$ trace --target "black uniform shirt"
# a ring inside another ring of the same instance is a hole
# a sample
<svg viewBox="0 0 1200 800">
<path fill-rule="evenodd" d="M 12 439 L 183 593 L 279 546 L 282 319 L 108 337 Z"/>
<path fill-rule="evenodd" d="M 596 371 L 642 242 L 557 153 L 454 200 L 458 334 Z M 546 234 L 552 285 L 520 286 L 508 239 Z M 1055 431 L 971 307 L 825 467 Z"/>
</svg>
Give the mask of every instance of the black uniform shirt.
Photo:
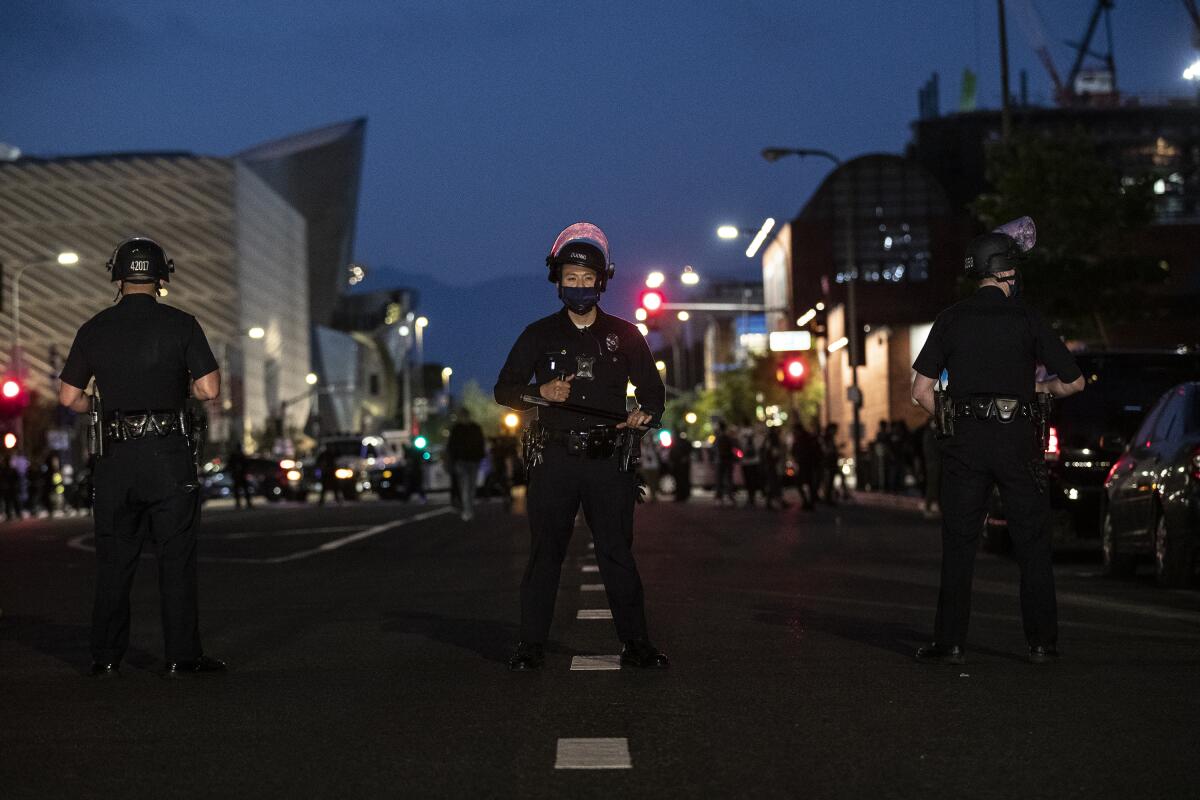
<svg viewBox="0 0 1200 800">
<path fill-rule="evenodd" d="M 107 414 L 118 410 L 130 413 L 184 408 L 190 382 L 218 369 L 218 364 L 195 317 L 171 306 L 158 303 L 152 294 L 131 294 L 123 297 L 118 304 L 99 313 L 80 327 L 61 374 L 62 382 L 83 390 L 94 375 Z"/>
<path fill-rule="evenodd" d="M 1000 288 L 986 285 L 966 299 L 944 310 L 936 319 L 926 342 L 913 365 L 915 371 L 928 378 L 939 379 L 944 368 L 948 371 L 950 396 L 961 399 L 974 394 L 1016 396 L 1029 403 L 1034 397 L 1036 368 L 1039 363 L 1065 383 L 1074 382 L 1081 373 L 1069 351 L 1041 314 L 1018 298 L 1008 298 Z"/>
<path fill-rule="evenodd" d="M 538 386 L 560 377 L 575 375 L 568 402 L 626 415 L 627 384 L 634 384 L 639 407 L 653 417 L 652 424 L 657 426 L 665 405 L 665 389 L 644 337 L 633 324 L 602 312 L 598 307 L 595 322 L 583 330 L 577 329 L 564 309 L 527 326 L 514 345 L 499 375 L 494 391 L 497 402 L 517 410 L 526 410 L 532 406 L 520 399 L 523 393 L 538 394 Z M 545 427 L 557 430 L 583 430 L 596 425 L 612 424 L 610 420 L 584 414 L 573 413 L 552 406 L 539 409 L 538 418 Z"/>
</svg>

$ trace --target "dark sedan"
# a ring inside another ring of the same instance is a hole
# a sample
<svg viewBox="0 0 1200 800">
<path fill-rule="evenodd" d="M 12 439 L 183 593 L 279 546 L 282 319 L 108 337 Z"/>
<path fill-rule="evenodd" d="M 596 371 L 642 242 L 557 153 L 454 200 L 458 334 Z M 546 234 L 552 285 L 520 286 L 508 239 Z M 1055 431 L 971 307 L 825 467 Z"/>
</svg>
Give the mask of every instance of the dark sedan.
<svg viewBox="0 0 1200 800">
<path fill-rule="evenodd" d="M 1105 569 L 1109 574 L 1119 576 L 1132 574 L 1139 560 L 1148 558 L 1153 561 L 1156 578 L 1160 584 L 1175 587 L 1186 585 L 1192 577 L 1200 541 L 1200 382 L 1188 382 L 1175 387 L 1163 395 L 1145 418 L 1134 438 L 1111 469 L 1105 484 L 1107 501 L 1102 536 Z"/>
</svg>

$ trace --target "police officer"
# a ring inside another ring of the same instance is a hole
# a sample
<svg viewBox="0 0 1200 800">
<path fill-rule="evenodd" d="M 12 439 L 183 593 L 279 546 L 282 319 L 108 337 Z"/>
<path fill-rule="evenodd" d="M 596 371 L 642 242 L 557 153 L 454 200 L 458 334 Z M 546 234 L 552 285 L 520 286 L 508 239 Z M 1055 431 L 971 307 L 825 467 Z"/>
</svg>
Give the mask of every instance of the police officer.
<svg viewBox="0 0 1200 800">
<path fill-rule="evenodd" d="M 222 671 L 226 665 L 203 654 L 198 633 L 196 547 L 196 530 L 199 519 L 199 489 L 185 406 L 189 390 L 200 401 L 218 397 L 220 380 L 218 365 L 196 318 L 156 300 L 159 291 L 175 268 L 160 245 L 148 238 L 136 237 L 120 243 L 106 266 L 118 287 L 119 303 L 97 314 L 79 329 L 61 374 L 60 402 L 78 412 L 89 411 L 89 397 L 83 392 L 93 378 L 102 404 L 103 454 L 96 458 L 94 481 L 94 519 L 98 574 L 90 642 L 93 659 L 91 676 L 115 676 L 129 643 L 129 593 L 146 535 L 158 543 L 159 580 L 167 676 Z"/>
<path fill-rule="evenodd" d="M 998 486 L 1021 576 L 1020 601 L 1024 631 L 1032 663 L 1046 663 L 1057 659 L 1057 616 L 1042 445 L 1036 430 L 1038 411 L 1035 392 L 1064 397 L 1084 389 L 1084 378 L 1064 344 L 1041 315 L 1020 297 L 1021 277 L 1016 265 L 1023 248 L 1007 233 L 993 232 L 974 239 L 966 257 L 967 276 L 980 279 L 976 293 L 940 313 L 914 365 L 913 400 L 932 415 L 935 409 L 935 386 L 946 369 L 954 435 L 942 442 L 943 459 L 941 495 L 943 557 L 933 643 L 916 651 L 918 661 L 963 664 L 970 607 L 972 576 L 978 538 L 985 523 L 986 508 L 994 486 Z M 1035 384 L 1036 367 L 1040 362 L 1052 378 Z M 1028 228 L 1021 236 L 1027 249 L 1032 246 L 1032 221 L 1025 219 Z"/>
<path fill-rule="evenodd" d="M 642 585 L 632 552 L 633 516 L 638 487 L 636 473 L 624 471 L 609 445 L 615 429 L 607 418 L 553 406 L 564 402 L 626 416 L 616 429 L 638 429 L 657 424 L 664 407 L 665 390 L 645 340 L 634 324 L 604 313 L 597 304 L 613 272 L 607 239 L 598 227 L 582 221 L 566 228 L 556 239 L 546 262 L 564 308 L 527 326 L 513 346 L 494 388 L 496 401 L 521 412 L 531 407 L 522 394 L 539 395 L 549 406 L 540 409 L 536 424 L 545 434 L 540 464 L 531 467 L 527 499 L 531 533 L 531 553 L 521 586 L 520 642 L 508 665 L 513 671 L 535 670 L 543 664 L 543 647 L 550 629 L 562 564 L 580 505 L 593 535 L 600 573 L 623 649 L 620 663 L 641 668 L 666 668 L 669 660 L 648 641 Z M 626 387 L 633 383 L 639 407 L 626 413 Z"/>
</svg>

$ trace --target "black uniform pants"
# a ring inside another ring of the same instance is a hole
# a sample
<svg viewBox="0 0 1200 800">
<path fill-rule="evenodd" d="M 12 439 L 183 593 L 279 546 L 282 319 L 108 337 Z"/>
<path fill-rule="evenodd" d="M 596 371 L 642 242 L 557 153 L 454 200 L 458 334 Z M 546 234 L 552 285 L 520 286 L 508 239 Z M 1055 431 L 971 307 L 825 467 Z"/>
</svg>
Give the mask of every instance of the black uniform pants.
<svg viewBox="0 0 1200 800">
<path fill-rule="evenodd" d="M 1057 613 L 1050 534 L 1048 527 L 1049 497 L 1034 484 L 1033 465 L 1037 450 L 1032 423 L 1021 418 L 1009 424 L 969 419 L 956 421 L 956 435 L 943 443 L 941 497 L 943 552 L 940 589 L 935 625 L 935 639 L 939 644 L 964 646 L 970 612 L 972 578 L 978 540 L 985 524 L 987 505 L 994 486 L 998 487 L 1020 573 L 1020 603 L 1025 636 L 1030 645 L 1055 646 L 1057 638 Z"/>
<path fill-rule="evenodd" d="M 561 445 L 546 445 L 543 462 L 531 470 L 527 499 L 531 531 L 531 553 L 521 586 L 521 641 L 545 643 L 551 625 L 562 566 L 580 505 L 592 533 L 598 565 L 620 641 L 647 638 L 643 588 L 632 552 L 634 506 L 636 499 L 636 475 L 620 471 L 615 458 L 591 459 L 569 455 Z"/>
<path fill-rule="evenodd" d="M 158 547 L 159 587 L 166 661 L 170 662 L 197 659 L 202 653 L 198 632 L 196 530 L 200 515 L 198 481 L 186 441 L 182 436 L 150 437 L 110 445 L 104 457 L 96 459 L 94 520 L 98 571 L 91 637 L 91 652 L 96 661 L 119 662 L 129 645 L 130 590 L 146 537 L 152 538 Z"/>
</svg>

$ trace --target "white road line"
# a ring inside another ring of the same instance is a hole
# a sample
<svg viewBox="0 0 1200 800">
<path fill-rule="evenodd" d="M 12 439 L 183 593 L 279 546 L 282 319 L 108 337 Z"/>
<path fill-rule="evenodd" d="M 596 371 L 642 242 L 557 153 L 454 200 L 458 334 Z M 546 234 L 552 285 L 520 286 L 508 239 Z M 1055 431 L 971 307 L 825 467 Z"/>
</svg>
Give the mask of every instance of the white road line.
<svg viewBox="0 0 1200 800">
<path fill-rule="evenodd" d="M 573 656 L 570 667 L 570 671 L 613 671 L 621 668 L 619 655 L 589 655 L 587 656 Z"/>
<path fill-rule="evenodd" d="M 558 738 L 555 769 L 631 769 L 633 765 L 629 751 L 627 738 Z"/>
<path fill-rule="evenodd" d="M 613 619 L 612 613 L 610 609 L 605 608 L 603 609 L 580 609 L 577 614 L 577 620 L 609 620 Z"/>
<path fill-rule="evenodd" d="M 594 542 L 588 542 L 587 546 L 589 550 L 594 550 L 595 546 Z"/>
<path fill-rule="evenodd" d="M 598 573 L 599 569 L 598 565 L 584 565 L 581 571 L 584 573 Z"/>
<path fill-rule="evenodd" d="M 204 538 L 212 540 L 236 540 L 254 538 L 266 538 L 299 535 L 337 533 L 361 530 L 361 526 L 352 525 L 350 526 L 339 526 L 312 528 L 305 528 L 275 531 L 255 531 L 209 534 L 205 534 Z"/>
<path fill-rule="evenodd" d="M 604 591 L 605 587 L 602 583 L 600 584 L 584 584 L 581 586 L 581 590 L 586 592 L 588 591 L 595 592 L 599 592 Z"/>
<path fill-rule="evenodd" d="M 454 512 L 452 507 L 443 507 L 362 530 L 357 533 L 324 543 L 317 547 L 295 552 L 282 556 L 266 558 L 238 557 L 199 557 L 200 561 L 213 563 L 262 564 L 275 564 L 286 563 L 333 551 L 352 543 L 366 539 L 415 522 Z M 89 533 L 75 537 L 68 542 L 69 547 L 94 553 L 94 545 L 84 543 L 93 538 L 93 534 Z"/>
</svg>

